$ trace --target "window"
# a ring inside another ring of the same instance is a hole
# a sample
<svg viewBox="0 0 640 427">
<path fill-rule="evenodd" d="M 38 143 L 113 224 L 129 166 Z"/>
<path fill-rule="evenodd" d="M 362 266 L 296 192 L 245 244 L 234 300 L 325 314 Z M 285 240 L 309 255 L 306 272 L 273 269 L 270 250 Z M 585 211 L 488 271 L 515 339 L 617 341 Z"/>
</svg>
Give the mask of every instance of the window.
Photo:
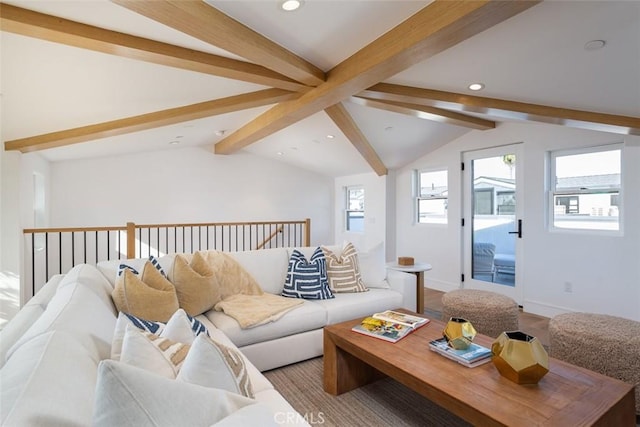
<svg viewBox="0 0 640 427">
<path fill-rule="evenodd" d="M 356 187 L 346 187 L 346 230 L 354 232 L 364 232 L 364 188 L 360 186 Z"/>
<path fill-rule="evenodd" d="M 550 206 L 551 223 L 554 228 L 567 229 L 598 230 L 619 230 L 619 211 L 622 199 L 620 191 L 621 185 L 621 145 L 576 150 L 551 152 Z"/>
<path fill-rule="evenodd" d="M 417 179 L 417 195 L 416 199 L 417 213 L 417 223 L 438 223 L 447 224 L 448 190 L 448 174 L 447 170 L 437 170 L 435 171 L 421 171 L 416 173 Z"/>
</svg>

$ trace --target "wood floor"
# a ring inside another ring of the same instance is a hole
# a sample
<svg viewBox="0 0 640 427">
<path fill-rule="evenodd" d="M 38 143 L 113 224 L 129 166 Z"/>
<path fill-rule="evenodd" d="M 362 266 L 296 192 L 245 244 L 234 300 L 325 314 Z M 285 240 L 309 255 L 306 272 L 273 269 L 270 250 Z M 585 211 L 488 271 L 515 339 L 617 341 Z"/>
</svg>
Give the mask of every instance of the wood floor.
<svg viewBox="0 0 640 427">
<path fill-rule="evenodd" d="M 520 330 L 530 335 L 537 337 L 544 346 L 548 348 L 549 342 L 548 327 L 549 319 L 544 317 L 524 312 L 520 311 L 519 322 Z M 425 313 L 429 314 L 434 312 L 441 313 L 443 308 L 441 298 L 444 293 L 436 290 L 426 288 L 424 296 L 425 306 Z"/>
</svg>

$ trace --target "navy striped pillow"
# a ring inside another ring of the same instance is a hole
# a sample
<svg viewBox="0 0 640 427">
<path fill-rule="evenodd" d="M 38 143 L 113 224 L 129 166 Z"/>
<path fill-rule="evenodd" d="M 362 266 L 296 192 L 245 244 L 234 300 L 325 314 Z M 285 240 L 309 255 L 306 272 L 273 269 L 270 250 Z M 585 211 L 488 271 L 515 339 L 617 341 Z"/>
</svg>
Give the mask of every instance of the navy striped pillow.
<svg viewBox="0 0 640 427">
<path fill-rule="evenodd" d="M 322 250 L 319 246 L 314 252 L 308 261 L 300 251 L 294 250 L 290 256 L 285 284 L 281 295 L 287 297 L 310 299 L 330 299 L 335 297 L 329 287 L 326 266 L 326 261 Z"/>
<path fill-rule="evenodd" d="M 131 322 L 137 328 L 154 334 L 159 335 L 165 327 L 166 323 L 146 320 L 127 313 L 122 312 Z M 190 323 L 192 330 L 196 336 L 203 333 L 209 336 L 208 330 L 206 328 L 202 323 L 194 317 L 192 317 L 185 313 Z"/>
<path fill-rule="evenodd" d="M 159 262 L 158 258 L 150 254 L 148 260 L 165 278 L 168 277 L 166 273 Z M 129 269 L 136 275 L 140 275 L 140 272 L 133 267 L 124 263 L 121 263 L 118 268 L 117 277 L 120 277 L 125 269 Z"/>
</svg>

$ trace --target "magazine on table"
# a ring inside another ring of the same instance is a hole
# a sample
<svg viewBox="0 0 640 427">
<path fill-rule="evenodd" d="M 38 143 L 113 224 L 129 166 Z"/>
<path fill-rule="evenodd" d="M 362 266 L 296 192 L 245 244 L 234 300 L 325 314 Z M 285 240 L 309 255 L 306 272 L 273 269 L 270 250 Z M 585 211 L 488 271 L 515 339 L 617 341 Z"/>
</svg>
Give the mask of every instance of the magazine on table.
<svg viewBox="0 0 640 427">
<path fill-rule="evenodd" d="M 360 324 L 353 327 L 352 331 L 373 337 L 385 340 L 394 343 L 403 338 L 418 328 L 428 323 L 429 319 L 414 316 L 389 310 L 382 313 L 377 313 L 362 320 Z M 375 316 L 384 316 L 383 318 Z M 393 320 L 384 320 L 386 319 L 395 319 Z M 396 318 L 401 320 L 395 320 Z"/>
<path fill-rule="evenodd" d="M 393 323 L 397 323 L 413 329 L 416 329 L 427 324 L 429 321 L 429 319 L 422 317 L 390 310 L 385 311 L 380 313 L 376 313 L 372 315 L 372 317 L 378 319 Z"/>
<path fill-rule="evenodd" d="M 490 349 L 486 347 L 473 343 L 466 349 L 462 350 L 455 349 L 449 346 L 445 337 L 436 340 L 430 341 L 429 346 L 431 350 L 468 367 L 473 367 L 481 365 L 490 361 L 492 353 Z"/>
</svg>

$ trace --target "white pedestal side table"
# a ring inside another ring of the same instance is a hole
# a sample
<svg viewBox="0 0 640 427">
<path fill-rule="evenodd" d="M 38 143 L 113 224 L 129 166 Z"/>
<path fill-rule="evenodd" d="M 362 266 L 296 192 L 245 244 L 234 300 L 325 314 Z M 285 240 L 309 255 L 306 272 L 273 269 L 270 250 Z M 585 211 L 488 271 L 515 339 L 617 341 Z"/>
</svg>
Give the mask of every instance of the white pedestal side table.
<svg viewBox="0 0 640 427">
<path fill-rule="evenodd" d="M 401 265 L 396 262 L 390 262 L 385 265 L 389 269 L 416 274 L 416 289 L 417 297 L 416 312 L 423 315 L 424 309 L 424 272 L 432 269 L 431 265 L 427 263 L 415 263 L 412 265 Z"/>
</svg>

